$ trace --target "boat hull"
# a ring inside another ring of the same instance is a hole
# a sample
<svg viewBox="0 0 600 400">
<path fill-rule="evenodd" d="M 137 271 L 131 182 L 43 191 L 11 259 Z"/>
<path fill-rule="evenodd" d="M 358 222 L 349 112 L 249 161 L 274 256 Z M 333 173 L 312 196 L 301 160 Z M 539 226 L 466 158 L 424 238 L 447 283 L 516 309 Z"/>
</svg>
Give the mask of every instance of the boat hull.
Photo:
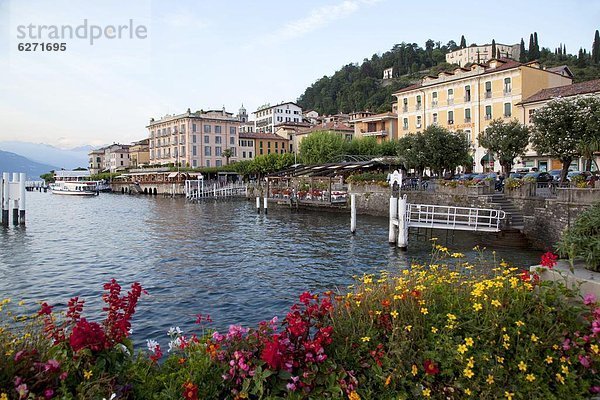
<svg viewBox="0 0 600 400">
<path fill-rule="evenodd" d="M 52 192 L 53 194 L 62 195 L 67 195 L 78 196 L 89 197 L 98 195 L 98 192 L 86 191 L 72 191 L 56 189 L 53 189 Z"/>
</svg>

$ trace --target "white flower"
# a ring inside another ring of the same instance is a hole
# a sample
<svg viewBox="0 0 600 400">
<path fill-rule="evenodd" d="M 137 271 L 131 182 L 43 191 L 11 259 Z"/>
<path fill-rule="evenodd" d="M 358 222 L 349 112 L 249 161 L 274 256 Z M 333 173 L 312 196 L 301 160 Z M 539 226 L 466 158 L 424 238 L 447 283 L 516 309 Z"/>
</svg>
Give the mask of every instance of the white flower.
<svg viewBox="0 0 600 400">
<path fill-rule="evenodd" d="M 113 393 L 108 400 L 113 400 L 114 399 L 116 398 L 116 394 L 114 393 Z M 103 398 L 103 400 L 107 400 L 106 398 Z"/>
<path fill-rule="evenodd" d="M 174 336 L 175 334 L 179 335 L 183 332 L 182 331 L 179 327 L 171 327 L 170 329 L 169 327 L 168 333 L 167 331 L 168 336 Z"/>
<path fill-rule="evenodd" d="M 168 352 L 171 352 L 171 350 L 176 349 L 180 347 L 182 343 L 182 341 L 180 337 L 177 337 L 176 339 L 169 342 L 169 347 Z"/>
<path fill-rule="evenodd" d="M 150 352 L 154 353 L 157 348 L 159 345 L 160 344 L 156 341 L 151 339 L 148 339 L 147 342 L 147 347 Z"/>
<path fill-rule="evenodd" d="M 121 350 L 122 352 L 128 356 L 130 356 L 131 355 L 129 349 L 124 345 L 120 343 L 118 346 Z"/>
</svg>

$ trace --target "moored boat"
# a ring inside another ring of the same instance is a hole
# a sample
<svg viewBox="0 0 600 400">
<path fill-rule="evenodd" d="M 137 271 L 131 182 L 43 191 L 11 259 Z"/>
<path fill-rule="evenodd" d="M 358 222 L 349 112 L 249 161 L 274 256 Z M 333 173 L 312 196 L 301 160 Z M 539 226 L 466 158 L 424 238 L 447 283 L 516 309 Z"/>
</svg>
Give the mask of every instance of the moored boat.
<svg viewBox="0 0 600 400">
<path fill-rule="evenodd" d="M 50 187 L 53 194 L 69 195 L 88 196 L 94 196 L 99 194 L 97 183 L 96 181 L 58 181 L 53 184 Z"/>
</svg>

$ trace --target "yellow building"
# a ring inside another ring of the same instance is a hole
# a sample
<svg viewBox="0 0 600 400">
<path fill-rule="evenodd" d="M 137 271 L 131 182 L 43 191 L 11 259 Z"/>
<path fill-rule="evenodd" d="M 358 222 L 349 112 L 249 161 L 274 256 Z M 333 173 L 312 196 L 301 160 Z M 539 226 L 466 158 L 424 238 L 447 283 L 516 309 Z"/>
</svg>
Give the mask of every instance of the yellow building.
<svg viewBox="0 0 600 400">
<path fill-rule="evenodd" d="M 134 143 L 129 147 L 130 165 L 131 167 L 136 168 L 144 165 L 148 165 L 150 160 L 149 143 L 149 139 L 144 139 Z"/>
<path fill-rule="evenodd" d="M 457 68 L 451 72 L 442 72 L 435 76 L 426 76 L 421 82 L 403 89 L 393 94 L 398 100 L 398 122 L 399 136 L 421 131 L 433 123 L 453 131 L 462 130 L 467 134 L 471 141 L 474 154 L 474 171 L 481 171 L 485 169 L 500 170 L 499 163 L 487 164 L 487 150 L 479 146 L 478 139 L 479 133 L 485 130 L 491 121 L 499 118 L 508 120 L 515 118 L 525 124 L 524 118 L 516 104 L 543 89 L 567 85 L 571 84 L 571 78 L 542 68 L 538 62 L 522 63 L 506 59 L 494 59 L 485 64 L 474 64 L 469 68 Z"/>
<path fill-rule="evenodd" d="M 366 115 L 352 120 L 354 124 L 354 138 L 369 137 L 376 137 L 377 143 L 381 143 L 385 141 L 396 140 L 398 139 L 398 116 L 396 113 L 388 112 L 386 113 L 371 115 Z"/>
<path fill-rule="evenodd" d="M 287 150 L 289 146 L 289 140 L 273 133 L 265 133 L 257 132 L 255 133 L 246 133 L 240 134 L 240 140 L 244 140 L 246 144 L 253 143 L 254 147 L 254 157 L 270 154 L 283 154 L 289 152 Z M 250 156 L 249 158 L 254 158 Z"/>
</svg>

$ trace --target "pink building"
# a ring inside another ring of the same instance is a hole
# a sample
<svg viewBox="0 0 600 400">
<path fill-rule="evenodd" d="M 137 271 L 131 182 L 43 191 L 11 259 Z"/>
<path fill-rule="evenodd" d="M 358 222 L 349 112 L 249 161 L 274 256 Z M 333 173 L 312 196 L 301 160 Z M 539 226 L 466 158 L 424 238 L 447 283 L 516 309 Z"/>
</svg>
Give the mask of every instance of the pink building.
<svg viewBox="0 0 600 400">
<path fill-rule="evenodd" d="M 183 166 L 198 167 L 217 167 L 233 161 L 237 161 L 240 120 L 231 113 L 227 112 L 223 110 L 196 111 L 192 113 L 189 108 L 186 113 L 178 115 L 168 115 L 158 120 L 151 119 L 148 126 L 149 136 L 150 164 L 175 164 L 179 163 Z M 228 160 L 227 155 L 231 155 Z"/>
</svg>

